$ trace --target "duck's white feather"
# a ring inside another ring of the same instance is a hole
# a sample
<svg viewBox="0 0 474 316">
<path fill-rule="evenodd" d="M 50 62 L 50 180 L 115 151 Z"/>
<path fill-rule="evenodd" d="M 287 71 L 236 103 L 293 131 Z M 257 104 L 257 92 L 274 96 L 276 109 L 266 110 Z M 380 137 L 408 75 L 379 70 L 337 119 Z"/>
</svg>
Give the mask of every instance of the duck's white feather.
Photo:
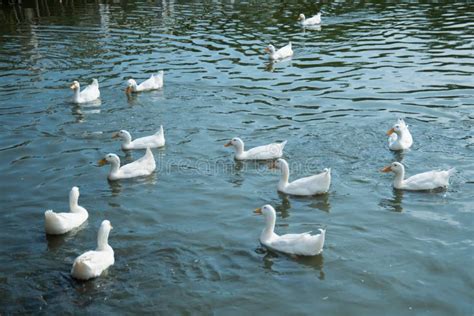
<svg viewBox="0 0 474 316">
<path fill-rule="evenodd" d="M 239 138 L 234 138 L 224 146 L 233 146 L 235 150 L 235 160 L 267 160 L 279 158 L 283 155 L 283 151 L 287 141 L 283 141 L 282 143 L 274 143 L 266 145 L 255 147 L 251 149 L 246 151 L 244 142 Z"/>
<path fill-rule="evenodd" d="M 281 192 L 292 195 L 309 196 L 319 194 L 327 193 L 329 189 L 331 182 L 331 169 L 327 168 L 321 173 L 312 176 L 301 178 L 291 182 L 289 182 L 289 168 L 288 164 L 285 160 L 280 158 L 274 163 L 282 172 L 280 180 L 278 186 L 278 190 Z"/>
<path fill-rule="evenodd" d="M 150 78 L 144 81 L 138 85 L 136 83 L 133 79 L 133 81 L 129 81 L 129 83 L 131 82 L 131 88 L 133 92 L 139 92 L 153 90 L 161 89 L 163 86 L 164 71 L 160 71 L 156 74 L 152 74 Z"/>
<path fill-rule="evenodd" d="M 143 176 L 147 176 L 153 173 L 156 168 L 155 160 L 152 152 L 150 148 L 147 148 L 145 155 L 135 161 L 120 167 L 120 160 L 117 155 L 111 154 L 107 156 L 114 156 L 114 161 L 109 161 L 112 165 L 108 178 L 110 180 L 114 180 L 125 179 Z"/>
<path fill-rule="evenodd" d="M 292 44 L 291 42 L 285 46 L 277 50 L 273 49 L 270 49 L 269 54 L 270 59 L 273 60 L 278 60 L 288 58 L 292 56 L 293 55 Z M 274 46 L 270 46 L 268 47 L 272 47 Z"/>
<path fill-rule="evenodd" d="M 160 126 L 160 129 L 156 133 L 152 135 L 146 136 L 132 140 L 131 134 L 126 131 L 122 130 L 116 135 L 120 134 L 124 134 L 123 141 L 121 146 L 123 150 L 133 150 L 151 148 L 156 148 L 163 147 L 166 141 L 165 140 L 163 126 Z"/>
<path fill-rule="evenodd" d="M 69 199 L 70 208 L 70 212 L 56 213 L 52 210 L 48 210 L 44 213 L 45 219 L 45 232 L 48 234 L 52 234 L 57 235 L 66 233 L 77 227 L 81 225 L 86 221 L 88 217 L 88 213 L 86 209 L 78 205 L 79 191 L 78 187 L 73 187 L 70 192 Z"/>
<path fill-rule="evenodd" d="M 402 181 L 401 189 L 416 190 L 430 190 L 438 188 L 447 187 L 449 184 L 449 180 L 450 176 L 454 173 L 455 169 L 448 169 L 450 170 L 436 171 L 430 171 L 414 175 Z"/>
<path fill-rule="evenodd" d="M 408 128 L 408 126 L 403 119 L 398 119 L 396 124 L 392 128 L 392 133 L 389 137 L 388 141 L 390 149 L 395 151 L 398 150 L 403 150 L 407 149 L 411 147 L 413 143 L 413 139 L 411 134 Z"/>
<path fill-rule="evenodd" d="M 73 102 L 78 103 L 84 103 L 91 102 L 97 100 L 100 96 L 99 84 L 97 80 L 98 79 L 93 79 L 92 83 L 85 88 L 81 91 L 80 92 L 80 88 L 79 83 L 77 83 L 77 87 L 74 91 Z"/>
<path fill-rule="evenodd" d="M 319 13 L 310 18 L 303 18 L 301 21 L 301 23 L 303 26 L 307 26 L 318 25 L 321 23 L 321 13 Z M 304 15 L 302 16 L 304 17 Z"/>
</svg>

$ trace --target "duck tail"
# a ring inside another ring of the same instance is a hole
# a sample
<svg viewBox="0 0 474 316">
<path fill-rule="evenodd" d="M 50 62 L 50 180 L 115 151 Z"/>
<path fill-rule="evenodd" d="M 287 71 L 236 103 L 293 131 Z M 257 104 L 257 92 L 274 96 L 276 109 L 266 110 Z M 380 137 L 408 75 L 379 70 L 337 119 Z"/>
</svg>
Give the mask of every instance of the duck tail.
<svg viewBox="0 0 474 316">
<path fill-rule="evenodd" d="M 286 140 L 282 142 L 281 145 L 281 146 L 282 151 L 287 143 L 287 140 Z"/>
<path fill-rule="evenodd" d="M 452 169 L 447 170 L 449 176 L 453 175 L 456 171 L 456 169 L 454 168 L 450 168 Z"/>
<path fill-rule="evenodd" d="M 164 132 L 163 125 L 160 125 L 160 126 L 159 130 L 154 134 L 159 134 L 157 135 L 162 134 L 163 136 Z"/>
<path fill-rule="evenodd" d="M 322 170 L 326 173 L 329 173 L 330 175 L 331 171 L 331 168 L 324 168 L 324 170 Z"/>
</svg>

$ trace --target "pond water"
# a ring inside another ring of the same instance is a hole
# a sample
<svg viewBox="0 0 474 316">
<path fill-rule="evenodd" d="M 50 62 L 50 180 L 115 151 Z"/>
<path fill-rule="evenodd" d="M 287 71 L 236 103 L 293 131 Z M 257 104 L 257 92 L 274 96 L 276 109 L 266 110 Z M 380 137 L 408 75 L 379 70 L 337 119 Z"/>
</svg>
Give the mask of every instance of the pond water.
<svg viewBox="0 0 474 316">
<path fill-rule="evenodd" d="M 396 315 L 471 315 L 474 311 L 474 202 L 474 64 L 473 51 L 474 5 L 458 3 L 400 3 L 338 1 L 319 5 L 311 1 L 71 1 L 40 0 L 17 6 L 4 5 L 0 11 L 0 174 L 0 223 L 0 313 L 101 313 L 226 314 L 259 313 L 263 314 Z M 224 143 L 239 135 L 249 147 L 288 139 L 285 153 L 294 179 L 332 168 L 332 183 L 329 194 L 308 198 L 285 196 L 276 191 L 279 173 L 268 169 L 265 163 L 237 163 Z M 167 138 L 166 148 L 154 150 L 158 168 L 156 174 L 143 179 L 107 182 L 108 167 L 99 168 L 96 160 L 113 151 L 125 162 L 141 157 L 143 151 L 124 153 L 111 133 L 125 128 L 135 136 L 149 135 L 162 124 Z M 266 251 L 257 241 L 265 221 L 252 211 L 267 202 L 277 208 L 277 232 L 281 234 L 328 229 L 323 255 L 307 258 L 295 258 Z M 117 259 L 106 275 L 88 282 L 76 282 L 69 274 L 75 256 L 95 247 L 98 226 L 103 219 L 109 219 L 114 227 L 109 240 Z M 433 169 L 456 167 L 449 189 L 435 192 L 400 192 L 392 190 L 393 175 L 380 173 L 380 168 L 395 160 L 405 163 L 408 175 Z M 90 218 L 78 232 L 54 238 L 44 235 L 44 210 L 68 210 L 68 192 L 73 185 L 81 187 L 80 204 L 89 210 Z M 406 119 L 414 138 L 414 146 L 402 155 L 389 151 L 385 133 L 400 116 Z M 72 80 L 87 84 L 94 78 L 99 80 L 101 91 L 100 105 L 78 106 L 70 103 Z M 165 73 L 165 89 L 126 98 L 124 91 L 127 78 L 142 80 L 162 69 Z M 270 42 L 279 48 L 291 40 L 295 54 L 291 60 L 270 64 L 262 49 Z M 313 14 L 322 9 L 322 27 L 304 30 L 296 22 L 299 13 Z"/>
</svg>

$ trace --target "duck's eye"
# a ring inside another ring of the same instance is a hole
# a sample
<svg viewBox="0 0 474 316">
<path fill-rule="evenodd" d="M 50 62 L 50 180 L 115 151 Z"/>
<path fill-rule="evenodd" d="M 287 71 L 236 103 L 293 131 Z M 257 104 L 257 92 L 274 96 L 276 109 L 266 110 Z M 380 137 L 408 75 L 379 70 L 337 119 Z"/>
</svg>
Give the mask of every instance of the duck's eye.
<svg viewBox="0 0 474 316">
<path fill-rule="evenodd" d="M 399 125 L 395 125 L 395 128 L 398 129 L 401 127 Z"/>
</svg>

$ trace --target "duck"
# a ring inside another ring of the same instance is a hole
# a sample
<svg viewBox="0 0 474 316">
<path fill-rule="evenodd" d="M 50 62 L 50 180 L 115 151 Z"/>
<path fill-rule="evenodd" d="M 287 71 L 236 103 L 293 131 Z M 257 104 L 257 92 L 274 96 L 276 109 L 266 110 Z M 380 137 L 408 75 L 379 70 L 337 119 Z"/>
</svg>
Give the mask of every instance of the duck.
<svg viewBox="0 0 474 316">
<path fill-rule="evenodd" d="M 244 150 L 244 142 L 239 138 L 237 137 L 232 139 L 224 145 L 226 147 L 233 146 L 235 150 L 235 160 L 269 160 L 279 158 L 283 155 L 283 150 L 287 142 L 286 140 L 281 143 L 273 143 L 266 145 L 256 147 L 251 149 L 247 151 Z"/>
<path fill-rule="evenodd" d="M 292 45 L 290 41 L 289 44 L 277 50 L 275 48 L 272 44 L 268 45 L 265 49 L 265 53 L 266 51 L 269 55 L 270 60 L 276 60 L 283 59 L 289 57 L 293 55 Z"/>
<path fill-rule="evenodd" d="M 390 172 L 390 171 L 395 173 L 395 178 L 393 183 L 393 187 L 397 189 L 417 191 L 420 190 L 432 190 L 438 188 L 446 188 L 449 184 L 449 179 L 451 175 L 455 172 L 455 167 L 448 170 L 444 170 L 430 171 L 414 175 L 404 180 L 405 173 L 405 169 L 404 165 L 398 162 L 394 162 L 380 170 L 383 172 Z"/>
<path fill-rule="evenodd" d="M 325 240 L 325 229 L 319 229 L 320 234 L 312 235 L 308 232 L 299 234 L 293 234 L 277 235 L 274 231 L 276 220 L 276 214 L 275 210 L 271 205 L 267 204 L 255 210 L 254 213 L 263 215 L 265 218 L 265 227 L 262 232 L 259 239 L 262 245 L 270 249 L 291 255 L 310 256 L 314 256 L 322 253 Z"/>
<path fill-rule="evenodd" d="M 79 188 L 75 186 L 70 190 L 69 197 L 69 203 L 70 211 L 68 212 L 57 213 L 52 210 L 48 210 L 44 212 L 45 220 L 45 230 L 46 234 L 55 235 L 59 235 L 64 234 L 78 227 L 84 223 L 88 218 L 88 211 L 82 206 L 78 205 L 78 201 L 80 194 Z"/>
<path fill-rule="evenodd" d="M 395 122 L 394 126 L 386 132 L 389 137 L 388 141 L 389 145 L 389 149 L 395 151 L 408 149 L 412 146 L 413 142 L 412 136 L 408 128 L 408 126 L 403 119 L 398 119 L 396 124 Z"/>
<path fill-rule="evenodd" d="M 133 92 L 135 93 L 138 92 L 154 90 L 161 89 L 163 86 L 163 82 L 164 72 L 160 71 L 156 74 L 152 74 L 150 78 L 137 85 L 137 82 L 133 79 L 128 79 L 127 84 L 126 93 L 129 94 Z"/>
<path fill-rule="evenodd" d="M 107 178 L 110 180 L 116 180 L 125 179 L 143 176 L 147 176 L 153 173 L 156 168 L 155 160 L 151 149 L 147 147 L 145 155 L 137 160 L 130 163 L 124 165 L 120 167 L 120 158 L 116 154 L 110 153 L 98 162 L 99 166 L 103 166 L 106 164 L 111 164 L 111 168 Z"/>
<path fill-rule="evenodd" d="M 319 11 L 319 13 L 310 18 L 306 19 L 305 15 L 302 12 L 299 16 L 298 21 L 300 21 L 301 25 L 304 26 L 308 26 L 317 25 L 321 24 L 321 14 Z"/>
<path fill-rule="evenodd" d="M 287 161 L 283 158 L 278 159 L 270 165 L 270 168 L 275 168 L 281 170 L 281 176 L 280 180 L 278 184 L 278 191 L 288 194 L 292 195 L 305 196 L 310 196 L 318 194 L 323 194 L 328 192 L 331 182 L 331 168 L 325 168 L 323 172 L 312 176 L 301 178 L 291 182 L 289 182 L 289 167 Z"/>
<path fill-rule="evenodd" d="M 76 103 L 84 103 L 91 102 L 97 100 L 100 96 L 99 84 L 97 79 L 93 79 L 91 84 L 89 85 L 81 91 L 80 90 L 80 85 L 78 81 L 73 81 L 72 85 L 69 87 L 74 91 L 73 102 Z"/>
<path fill-rule="evenodd" d="M 74 260 L 71 272 L 72 277 L 79 280 L 88 280 L 100 276 L 104 270 L 113 265 L 115 261 L 113 248 L 108 243 L 109 233 L 113 228 L 109 220 L 104 220 L 101 224 L 98 233 L 96 250 L 91 250 L 86 252 L 79 256 Z"/>
<path fill-rule="evenodd" d="M 111 138 L 118 138 L 122 139 L 122 144 L 121 146 L 122 150 L 147 149 L 147 147 L 152 148 L 156 148 L 165 146 L 165 140 L 163 126 L 161 125 L 159 130 L 155 134 L 148 136 L 138 138 L 132 141 L 132 137 L 130 133 L 125 130 L 121 130 L 113 134 Z"/>
</svg>

